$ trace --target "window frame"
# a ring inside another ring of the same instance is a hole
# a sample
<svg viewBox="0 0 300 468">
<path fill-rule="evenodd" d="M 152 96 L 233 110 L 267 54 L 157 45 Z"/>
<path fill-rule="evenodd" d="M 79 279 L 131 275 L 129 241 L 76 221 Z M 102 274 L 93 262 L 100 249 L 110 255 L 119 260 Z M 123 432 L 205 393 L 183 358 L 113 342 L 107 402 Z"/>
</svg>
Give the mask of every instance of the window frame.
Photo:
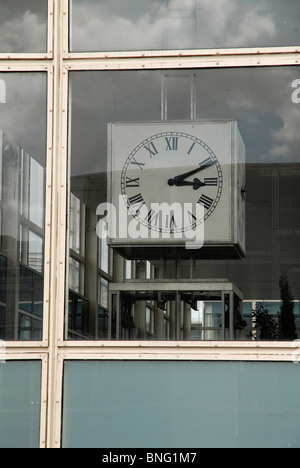
<svg viewBox="0 0 300 468">
<path fill-rule="evenodd" d="M 84 71 L 102 71 L 113 70 L 117 71 L 124 70 L 180 69 L 181 68 L 187 70 L 206 68 L 214 69 L 219 68 L 271 67 L 284 65 L 289 66 L 293 65 L 299 67 L 300 61 L 300 55 L 297 49 L 297 58 L 293 55 L 288 54 L 287 56 L 280 51 L 279 62 L 277 55 L 278 50 L 274 51 L 273 48 L 268 48 L 266 54 L 262 55 L 256 51 L 254 57 L 244 57 L 242 52 L 244 49 L 235 50 L 235 54 L 222 57 L 218 55 L 216 63 L 214 61 L 207 63 L 207 56 L 202 56 L 200 50 L 198 55 L 192 58 L 192 62 L 187 50 L 179 57 L 179 52 L 176 60 L 163 59 L 156 57 L 146 60 L 142 58 L 111 60 L 108 56 L 104 59 L 99 58 L 99 53 L 93 60 L 88 56 L 91 54 L 84 54 L 86 60 L 78 60 L 78 54 L 70 54 L 71 59 L 64 62 L 66 76 L 65 81 L 66 90 L 65 94 L 69 94 L 69 81 L 67 77 L 70 73 Z M 85 342 L 87 348 L 96 346 L 104 343 L 100 340 Z M 72 346 L 71 342 L 60 342 L 59 346 Z M 64 158 L 69 159 L 70 144 Z M 247 348 L 249 341 L 244 341 L 244 348 Z M 69 112 L 70 114 L 71 96 L 69 96 Z M 141 341 L 136 340 L 135 343 L 138 347 Z M 272 345 L 276 350 L 276 341 Z M 217 341 L 218 344 L 228 342 Z M 259 61 L 256 61 L 258 55 Z M 102 271 L 103 278 L 105 276 Z M 159 342 L 158 346 L 162 345 Z"/>
</svg>

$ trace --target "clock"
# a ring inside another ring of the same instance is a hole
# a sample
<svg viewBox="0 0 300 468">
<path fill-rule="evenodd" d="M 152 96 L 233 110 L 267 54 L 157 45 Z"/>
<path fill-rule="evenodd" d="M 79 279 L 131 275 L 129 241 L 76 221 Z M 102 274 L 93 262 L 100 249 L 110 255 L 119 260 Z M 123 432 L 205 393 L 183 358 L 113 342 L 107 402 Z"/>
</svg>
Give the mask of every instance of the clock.
<svg viewBox="0 0 300 468">
<path fill-rule="evenodd" d="M 138 144 L 128 156 L 123 167 L 121 175 L 121 192 L 129 213 L 142 225 L 151 230 L 166 234 L 184 233 L 193 230 L 212 214 L 220 199 L 222 191 L 222 170 L 217 157 L 209 146 L 199 138 L 184 132 L 172 131 L 168 132 L 162 132 L 152 135 Z M 177 202 L 179 209 L 177 213 L 166 214 L 165 218 L 159 216 L 159 206 L 162 202 L 171 207 Z M 184 205 L 199 204 L 204 208 L 198 217 L 191 210 L 187 212 L 187 216 L 183 216 Z M 184 169 L 181 167 L 184 160 Z"/>
<path fill-rule="evenodd" d="M 201 121 L 161 121 L 157 122 L 109 123 L 108 168 L 108 201 L 112 206 L 113 217 L 108 221 L 114 225 L 109 244 L 130 258 L 151 258 L 165 255 L 175 247 L 181 256 L 190 256 L 189 247 L 194 249 L 193 255 L 202 256 L 210 247 L 210 252 L 214 251 L 214 257 L 227 255 L 228 248 L 243 242 L 242 236 L 244 232 L 244 217 L 236 215 L 238 211 L 243 212 L 243 203 L 242 192 L 244 172 L 244 154 L 242 149 L 243 143 L 236 122 L 228 121 L 205 122 Z"/>
</svg>

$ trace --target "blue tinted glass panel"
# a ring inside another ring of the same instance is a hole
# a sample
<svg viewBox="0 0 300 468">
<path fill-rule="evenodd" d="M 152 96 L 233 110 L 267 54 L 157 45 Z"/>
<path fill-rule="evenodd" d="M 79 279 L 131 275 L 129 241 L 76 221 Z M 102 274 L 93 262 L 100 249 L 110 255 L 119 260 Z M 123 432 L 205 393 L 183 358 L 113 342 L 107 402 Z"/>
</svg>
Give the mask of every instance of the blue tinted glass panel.
<svg viewBox="0 0 300 468">
<path fill-rule="evenodd" d="M 40 436 L 40 410 L 41 402 L 40 398 L 41 388 L 41 361 L 0 361 L 0 448 L 38 448 Z"/>
<path fill-rule="evenodd" d="M 174 447 L 205 448 L 216 447 L 255 448 L 300 447 L 300 411 L 299 406 L 300 366 L 292 363 L 208 362 L 118 362 L 74 362 L 68 361 L 64 367 L 63 447 L 129 447 L 153 447 L 157 448 Z"/>
</svg>

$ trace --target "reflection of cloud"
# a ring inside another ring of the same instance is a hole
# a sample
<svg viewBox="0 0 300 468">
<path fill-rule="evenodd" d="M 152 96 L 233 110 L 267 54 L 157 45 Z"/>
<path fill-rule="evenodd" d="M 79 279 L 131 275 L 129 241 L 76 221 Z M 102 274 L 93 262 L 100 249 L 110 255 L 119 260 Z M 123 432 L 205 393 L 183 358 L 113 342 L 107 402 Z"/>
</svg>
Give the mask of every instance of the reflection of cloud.
<svg viewBox="0 0 300 468">
<path fill-rule="evenodd" d="M 0 52 L 15 52 L 19 53 L 26 52 L 42 52 L 46 50 L 46 25 L 45 20 L 41 21 L 38 15 L 27 10 L 23 15 L 17 18 L 9 19 L 1 24 L 0 33 Z"/>
<path fill-rule="evenodd" d="M 246 145 L 248 162 L 300 162 L 300 105 L 293 103 L 291 99 L 291 84 L 299 72 L 299 67 L 255 67 L 253 68 L 239 68 L 192 70 L 196 77 L 197 103 L 197 118 L 206 120 L 217 119 L 230 119 L 237 120 Z M 104 171 L 106 158 L 107 122 L 116 121 L 144 121 L 161 120 L 161 77 L 164 71 L 156 70 L 137 71 L 71 72 L 72 90 L 72 171 L 74 175 Z M 167 94 L 168 102 L 168 119 L 183 120 L 190 118 L 185 111 L 190 104 L 190 70 L 168 70 L 167 75 L 172 78 Z M 181 79 L 186 74 L 187 80 Z"/>
<path fill-rule="evenodd" d="M 117 8 L 115 2 L 109 3 L 81 2 L 74 0 L 72 12 L 73 16 L 73 50 L 107 50 L 177 48 L 225 47 L 248 46 L 274 36 L 276 32 L 275 22 L 271 14 L 269 4 L 261 0 L 257 3 L 242 2 L 235 0 L 170 0 L 167 5 L 159 1 L 147 2 L 140 0 L 138 7 L 135 0 L 126 0 L 125 4 Z"/>
<path fill-rule="evenodd" d="M 41 163 L 44 164 L 45 159 L 46 137 L 46 73 L 36 73 L 32 72 L 13 73 L 9 72 L 0 74 L 0 80 L 4 80 L 6 87 L 6 104 L 1 104 L 0 121 L 0 128 L 13 141 Z"/>
<path fill-rule="evenodd" d="M 274 144 L 269 151 L 270 156 L 274 159 L 283 162 L 293 154 L 297 155 L 299 160 L 300 136 L 300 112 L 297 106 L 293 107 L 282 102 L 281 116 L 283 123 L 282 127 L 280 129 L 273 131 L 273 140 Z"/>
<path fill-rule="evenodd" d="M 275 35 L 275 24 L 271 16 L 267 11 L 267 6 L 262 4 L 257 6 L 253 9 L 249 4 L 249 8 L 243 20 L 240 24 L 238 30 L 238 35 L 235 44 L 242 46 L 247 46 L 245 45 L 250 44 L 259 37 L 271 37 Z"/>
<path fill-rule="evenodd" d="M 209 95 L 208 101 L 213 102 L 212 107 L 216 107 L 220 117 L 225 118 L 231 116 L 242 123 L 248 142 L 247 146 L 252 148 L 251 157 L 257 161 L 274 162 L 281 162 L 300 161 L 299 149 L 300 145 L 300 107 L 291 102 L 291 84 L 296 72 L 290 67 L 272 68 L 228 70 L 221 72 L 219 77 L 212 81 L 206 91 L 206 95 Z M 215 97 L 210 90 L 220 88 L 221 94 L 215 91 Z M 226 92 L 222 92 L 222 88 L 226 88 Z"/>
</svg>

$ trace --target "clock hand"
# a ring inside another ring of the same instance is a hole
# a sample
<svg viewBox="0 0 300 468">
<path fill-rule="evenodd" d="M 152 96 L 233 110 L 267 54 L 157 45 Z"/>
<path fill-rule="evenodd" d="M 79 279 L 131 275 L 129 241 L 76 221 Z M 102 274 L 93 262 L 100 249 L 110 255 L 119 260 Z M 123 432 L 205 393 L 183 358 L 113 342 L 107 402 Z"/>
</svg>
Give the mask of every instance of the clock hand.
<svg viewBox="0 0 300 468">
<path fill-rule="evenodd" d="M 170 184 L 168 185 L 176 185 L 181 182 L 188 177 L 202 170 L 215 164 L 215 161 L 210 161 L 210 163 L 205 164 L 201 164 L 195 169 L 188 172 L 174 177 L 174 179 L 169 179 L 168 183 Z"/>
<path fill-rule="evenodd" d="M 241 195 L 243 200 L 247 199 L 246 198 L 246 185 L 244 185 L 241 189 Z"/>
<path fill-rule="evenodd" d="M 184 180 L 177 182 L 173 179 L 171 179 L 168 181 L 169 185 L 175 185 L 179 187 L 184 186 L 193 186 L 193 189 L 196 190 L 206 185 L 205 183 L 201 181 L 197 178 L 196 178 L 192 181 L 184 181 Z M 170 183 L 170 181 L 174 181 L 174 183 Z"/>
</svg>

